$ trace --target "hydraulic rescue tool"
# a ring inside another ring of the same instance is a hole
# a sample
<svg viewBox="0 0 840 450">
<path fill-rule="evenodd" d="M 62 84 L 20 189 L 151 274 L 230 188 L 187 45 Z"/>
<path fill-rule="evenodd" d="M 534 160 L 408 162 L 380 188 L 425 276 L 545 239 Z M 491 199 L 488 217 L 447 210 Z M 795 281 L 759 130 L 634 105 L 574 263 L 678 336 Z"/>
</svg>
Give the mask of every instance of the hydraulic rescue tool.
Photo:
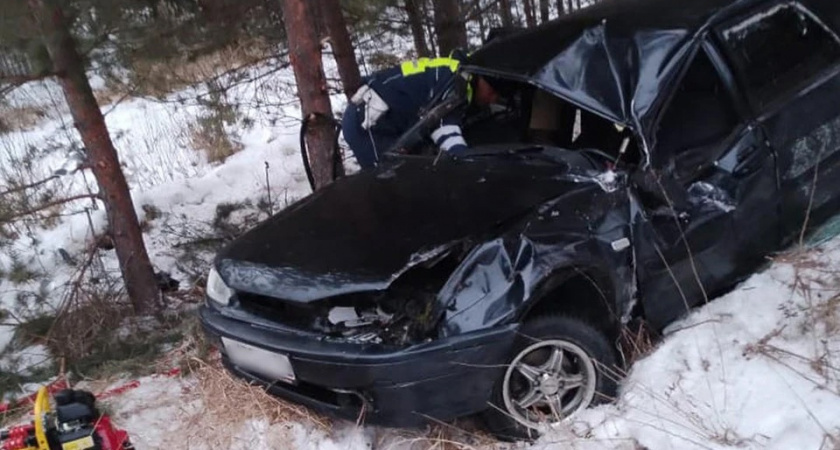
<svg viewBox="0 0 840 450">
<path fill-rule="evenodd" d="M 56 392 L 53 397 L 55 409 L 52 409 L 47 388 L 41 387 L 35 397 L 32 423 L 14 427 L 0 431 L 0 450 L 134 450 L 126 432 L 113 426 L 109 416 L 100 413 L 96 407 L 96 397 L 88 391 L 67 389 Z"/>
</svg>

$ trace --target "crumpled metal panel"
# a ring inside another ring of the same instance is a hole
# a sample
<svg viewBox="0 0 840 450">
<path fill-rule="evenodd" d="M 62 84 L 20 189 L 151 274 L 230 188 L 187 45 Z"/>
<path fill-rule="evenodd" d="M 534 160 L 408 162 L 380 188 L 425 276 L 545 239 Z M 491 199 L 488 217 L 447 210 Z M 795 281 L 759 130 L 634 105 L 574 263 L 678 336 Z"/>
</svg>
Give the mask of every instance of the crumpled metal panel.
<svg viewBox="0 0 840 450">
<path fill-rule="evenodd" d="M 688 33 L 684 30 L 654 30 L 639 32 L 630 37 L 611 37 L 609 23 L 603 23 L 595 27 L 585 30 L 582 35 L 541 69 L 533 78 L 534 83 L 544 89 L 615 122 L 634 127 L 648 121 L 647 115 L 660 97 L 663 87 L 680 67 L 674 62 L 682 60 L 682 54 L 691 48 Z"/>
<path fill-rule="evenodd" d="M 623 175 L 615 182 L 623 188 L 607 190 L 595 175 L 587 179 L 579 178 L 589 189 L 571 193 L 547 203 L 504 236 L 479 245 L 467 256 L 440 291 L 438 301 L 442 316 L 439 332 L 442 337 L 462 334 L 513 321 L 532 304 L 543 299 L 537 294 L 542 286 L 555 275 L 581 274 L 591 269 L 600 272 L 599 284 L 604 283 L 606 308 L 614 313 L 616 323 L 628 317 L 636 292 L 630 231 L 630 200 Z M 555 300 L 573 302 L 580 299 L 567 298 Z"/>
<path fill-rule="evenodd" d="M 477 247 L 453 274 L 439 295 L 439 301 L 445 302 L 444 335 L 454 335 L 487 327 L 487 324 L 498 323 L 516 311 L 516 307 L 526 300 L 533 288 L 534 276 L 535 251 L 533 243 L 526 237 L 522 237 L 515 251 L 509 252 L 502 239 L 495 239 Z"/>
<path fill-rule="evenodd" d="M 685 0 L 676 8 L 668 1 L 647 1 L 637 5 L 620 2 L 609 2 L 586 9 L 580 13 L 508 37 L 478 50 L 464 69 L 469 72 L 482 73 L 528 81 L 566 100 L 612 121 L 633 128 L 643 140 L 643 151 L 649 151 L 653 144 L 654 125 L 660 104 L 667 99 L 663 97 L 682 69 L 686 54 L 695 50 L 701 34 L 716 16 L 748 4 L 754 0 Z"/>
</svg>

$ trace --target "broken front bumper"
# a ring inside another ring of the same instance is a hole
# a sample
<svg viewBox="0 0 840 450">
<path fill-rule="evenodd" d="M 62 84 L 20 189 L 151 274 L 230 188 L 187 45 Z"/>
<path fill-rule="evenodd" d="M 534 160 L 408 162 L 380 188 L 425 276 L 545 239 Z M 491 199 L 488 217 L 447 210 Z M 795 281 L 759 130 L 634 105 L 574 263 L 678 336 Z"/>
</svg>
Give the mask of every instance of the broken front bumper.
<svg viewBox="0 0 840 450">
<path fill-rule="evenodd" d="M 420 426 L 432 419 L 445 421 L 486 409 L 494 384 L 504 372 L 504 364 L 509 356 L 517 325 L 503 326 L 398 349 L 372 345 L 328 341 L 320 337 L 291 329 L 283 329 L 281 325 L 269 328 L 230 318 L 215 309 L 204 306 L 199 313 L 205 330 L 222 351 L 222 361 L 230 371 L 247 380 L 265 386 L 270 393 L 308 406 L 322 413 L 355 421 L 363 416 L 364 423 L 401 427 Z M 221 336 L 266 350 L 288 356 L 294 371 L 294 383 L 271 380 L 233 364 L 221 345 Z"/>
</svg>

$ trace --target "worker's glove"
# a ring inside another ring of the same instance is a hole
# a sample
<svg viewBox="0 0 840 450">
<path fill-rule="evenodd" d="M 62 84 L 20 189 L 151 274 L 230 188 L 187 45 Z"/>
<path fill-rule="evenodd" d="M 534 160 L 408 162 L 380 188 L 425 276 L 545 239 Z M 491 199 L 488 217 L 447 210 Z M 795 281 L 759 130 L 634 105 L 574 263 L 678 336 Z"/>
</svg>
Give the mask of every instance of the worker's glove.
<svg viewBox="0 0 840 450">
<path fill-rule="evenodd" d="M 362 129 L 367 130 L 374 126 L 380 117 L 388 111 L 389 107 L 381 97 L 371 88 L 367 85 L 363 85 L 356 92 L 351 99 L 352 103 L 358 106 L 363 104 L 364 118 L 361 124 Z"/>
</svg>

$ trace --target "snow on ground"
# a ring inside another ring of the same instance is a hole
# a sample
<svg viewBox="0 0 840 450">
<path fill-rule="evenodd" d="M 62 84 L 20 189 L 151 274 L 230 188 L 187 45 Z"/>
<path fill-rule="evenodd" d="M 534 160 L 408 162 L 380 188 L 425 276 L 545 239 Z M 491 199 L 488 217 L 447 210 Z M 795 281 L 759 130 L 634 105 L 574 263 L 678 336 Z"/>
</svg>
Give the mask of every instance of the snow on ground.
<svg viewBox="0 0 840 450">
<path fill-rule="evenodd" d="M 685 319 L 669 327 L 669 334 L 652 354 L 635 364 L 623 384 L 617 403 L 587 410 L 562 430 L 544 438 L 535 448 L 619 449 L 721 449 L 728 448 L 773 449 L 836 449 L 840 443 L 840 308 L 838 301 L 840 266 L 840 239 L 835 238 L 812 252 L 793 261 L 778 262 L 762 273 L 755 275 L 728 294 L 693 312 Z"/>
</svg>

